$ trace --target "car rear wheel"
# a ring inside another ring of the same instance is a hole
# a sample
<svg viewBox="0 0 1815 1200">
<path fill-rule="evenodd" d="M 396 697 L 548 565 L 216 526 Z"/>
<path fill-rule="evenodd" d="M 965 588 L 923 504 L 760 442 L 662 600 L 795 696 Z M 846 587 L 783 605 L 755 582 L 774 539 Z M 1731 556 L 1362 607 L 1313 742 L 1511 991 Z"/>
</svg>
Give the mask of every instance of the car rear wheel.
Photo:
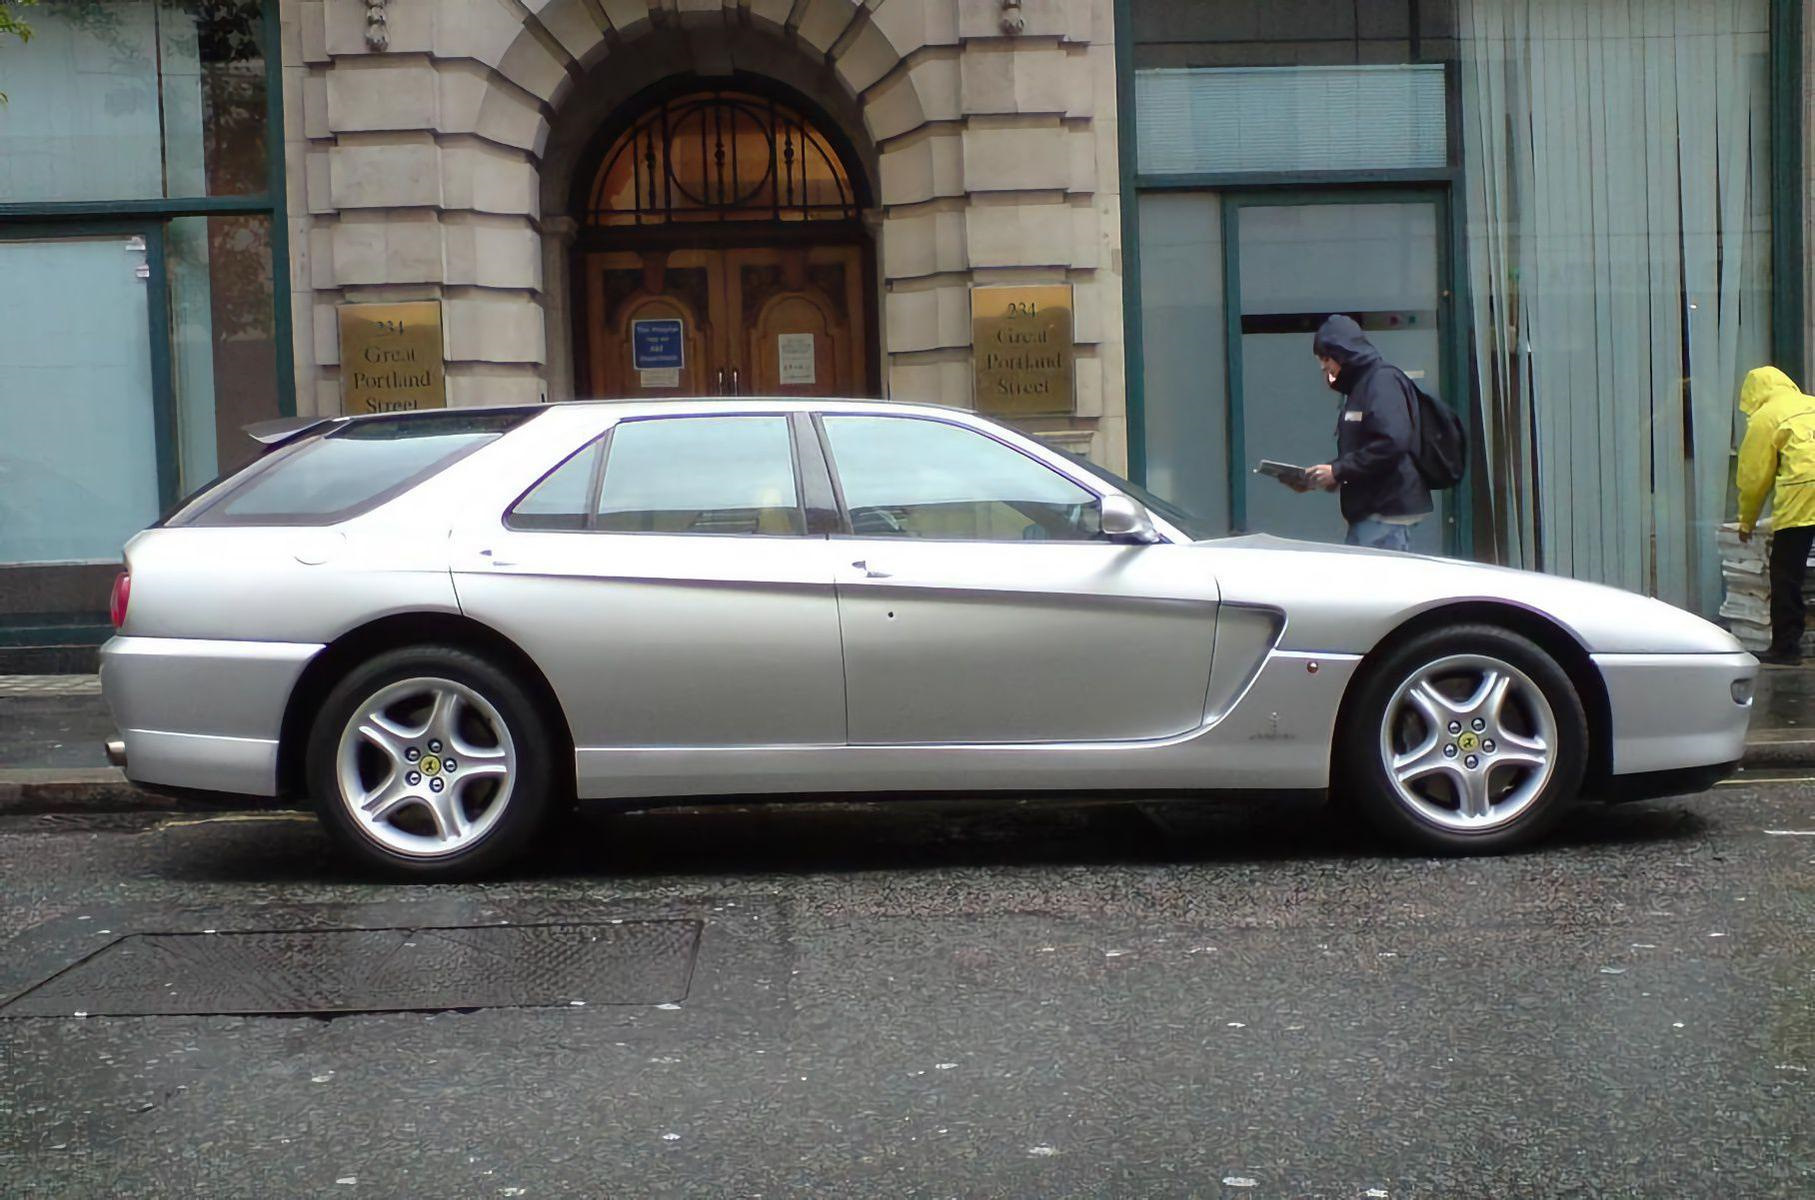
<svg viewBox="0 0 1815 1200">
<path fill-rule="evenodd" d="M 1531 842 L 1549 830 L 1578 795 L 1587 763 L 1587 715 L 1572 683 L 1558 663 L 1529 639 L 1493 626 L 1464 626 L 1425 633 L 1392 650 L 1363 677 L 1339 738 L 1337 779 L 1371 823 L 1395 840 L 1421 850 L 1467 853 L 1500 851 Z"/>
<path fill-rule="evenodd" d="M 330 693 L 314 726 L 308 750 L 309 785 L 325 827 L 343 847 L 368 864 L 415 878 L 462 878 L 492 870 L 518 853 L 536 833 L 548 810 L 553 747 L 532 699 L 515 679 L 486 659 L 460 648 L 431 646 L 401 649 L 378 656 L 355 669 Z"/>
</svg>

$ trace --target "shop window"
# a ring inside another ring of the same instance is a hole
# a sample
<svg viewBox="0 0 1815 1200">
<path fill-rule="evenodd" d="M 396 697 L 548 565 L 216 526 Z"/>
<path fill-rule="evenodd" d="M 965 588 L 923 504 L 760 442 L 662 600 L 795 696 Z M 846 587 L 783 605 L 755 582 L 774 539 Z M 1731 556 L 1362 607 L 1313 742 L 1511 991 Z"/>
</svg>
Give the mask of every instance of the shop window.
<svg viewBox="0 0 1815 1200">
<path fill-rule="evenodd" d="M 25 13 L 35 34 L 28 43 L 0 38 L 0 86 L 10 99 L 0 110 L 0 202 L 60 202 L 257 194 L 267 189 L 267 94 L 262 6 L 258 0 L 87 0 L 81 3 L 41 4 Z"/>
<path fill-rule="evenodd" d="M 1456 0 L 1132 0 L 1134 58 L 1137 69 L 1169 68 L 1338 66 L 1447 61 L 1455 56 Z"/>
<path fill-rule="evenodd" d="M 0 450 L 0 564 L 114 562 L 125 540 L 158 517 L 161 496 L 148 324 L 149 304 L 143 239 L 111 236 L 0 239 Z"/>
<path fill-rule="evenodd" d="M 1447 108 L 1443 65 L 1400 65 L 1142 70 L 1136 73 L 1138 123 L 1137 164 L 1143 174 L 1318 171 L 1441 168 L 1447 165 Z"/>
<path fill-rule="evenodd" d="M 1737 387 L 1746 369 L 1768 362 L 1771 285 L 1769 19 L 1767 2 L 1544 5 L 1515 0 L 1463 0 L 1461 83 L 1473 348 L 1488 454 L 1486 483 L 1493 534 L 1511 562 L 1647 591 L 1711 615 L 1721 603 L 1721 569 L 1714 536 L 1728 510 Z"/>
<path fill-rule="evenodd" d="M 258 214 L 177 218 L 167 225 L 166 241 L 180 465 L 184 491 L 244 465 L 253 458 L 258 447 L 241 432 L 245 426 L 280 416 L 269 217 Z"/>
</svg>

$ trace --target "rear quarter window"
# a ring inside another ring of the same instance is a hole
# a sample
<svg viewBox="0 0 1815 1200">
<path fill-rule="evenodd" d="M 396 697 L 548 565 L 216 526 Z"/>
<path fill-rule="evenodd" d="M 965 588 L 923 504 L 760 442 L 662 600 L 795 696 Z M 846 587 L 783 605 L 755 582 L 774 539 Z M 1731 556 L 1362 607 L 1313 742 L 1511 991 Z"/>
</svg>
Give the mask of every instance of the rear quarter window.
<svg viewBox="0 0 1815 1200">
<path fill-rule="evenodd" d="M 373 418 L 353 421 L 273 452 L 179 511 L 166 523 L 172 526 L 273 525 L 325 525 L 349 519 L 409 490 L 529 419 L 536 410 L 517 412 L 444 413 Z"/>
</svg>

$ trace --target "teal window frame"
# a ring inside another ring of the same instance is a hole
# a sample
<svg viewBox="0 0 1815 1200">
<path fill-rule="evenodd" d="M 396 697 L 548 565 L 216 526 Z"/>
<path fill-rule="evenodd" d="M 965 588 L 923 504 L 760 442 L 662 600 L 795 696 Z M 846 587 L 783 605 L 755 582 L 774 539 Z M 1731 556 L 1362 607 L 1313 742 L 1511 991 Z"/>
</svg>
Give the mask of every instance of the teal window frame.
<svg viewBox="0 0 1815 1200">
<path fill-rule="evenodd" d="M 122 230 L 145 235 L 151 272 L 154 397 L 159 424 L 158 467 L 160 486 L 165 477 L 167 452 L 171 471 L 175 470 L 174 407 L 174 360 L 169 315 L 169 282 L 165 268 L 164 233 L 167 223 L 175 218 L 232 215 L 265 216 L 269 219 L 273 290 L 273 328 L 278 408 L 281 416 L 295 416 L 296 406 L 289 232 L 285 200 L 287 190 L 279 0 L 260 0 L 265 56 L 267 163 L 266 186 L 262 192 L 240 196 L 0 203 L 0 238 L 108 234 Z"/>
</svg>

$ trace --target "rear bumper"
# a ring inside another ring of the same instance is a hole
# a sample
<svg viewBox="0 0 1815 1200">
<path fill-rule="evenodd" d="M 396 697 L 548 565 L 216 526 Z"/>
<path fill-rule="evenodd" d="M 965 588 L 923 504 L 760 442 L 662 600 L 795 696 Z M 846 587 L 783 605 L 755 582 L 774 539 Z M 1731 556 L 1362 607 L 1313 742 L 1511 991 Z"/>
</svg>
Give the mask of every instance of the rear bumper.
<svg viewBox="0 0 1815 1200">
<path fill-rule="evenodd" d="M 1617 787 L 1621 777 L 1722 766 L 1742 760 L 1752 711 L 1750 690 L 1759 666 L 1751 655 L 1742 652 L 1725 654 L 1597 655 L 1593 658 L 1606 684 L 1611 712 L 1613 786 Z M 1741 687 L 1743 699 L 1736 696 L 1736 685 Z"/>
<path fill-rule="evenodd" d="M 104 695 L 120 733 L 118 753 L 128 779 L 150 785 L 265 796 L 276 795 L 278 745 L 284 711 L 299 675 L 322 645 L 117 636 L 102 647 L 100 672 Z"/>
</svg>

